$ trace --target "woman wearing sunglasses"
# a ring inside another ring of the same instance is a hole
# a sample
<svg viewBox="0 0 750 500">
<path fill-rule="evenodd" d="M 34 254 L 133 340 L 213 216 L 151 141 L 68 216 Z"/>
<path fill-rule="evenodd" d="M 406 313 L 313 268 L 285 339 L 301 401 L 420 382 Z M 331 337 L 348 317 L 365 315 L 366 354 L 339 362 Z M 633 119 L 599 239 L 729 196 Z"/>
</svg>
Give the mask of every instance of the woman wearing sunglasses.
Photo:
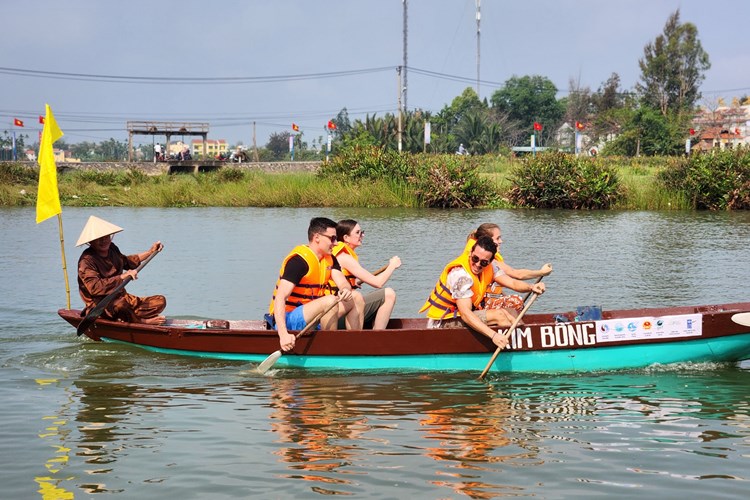
<svg viewBox="0 0 750 500">
<path fill-rule="evenodd" d="M 500 246 L 503 242 L 500 227 L 493 223 L 484 223 L 468 236 L 465 251 L 469 251 L 475 242 L 482 237 L 490 237 L 497 246 L 497 250 L 492 261 L 492 265 L 495 270 L 495 280 L 488 290 L 485 305 L 489 309 L 509 309 L 520 313 L 524 306 L 524 300 L 518 295 L 507 294 L 503 292 L 503 287 L 522 293 L 527 293 L 532 291 L 537 294 L 542 294 L 545 290 L 545 286 L 542 282 L 530 284 L 523 281 L 549 275 L 553 271 L 550 263 L 544 264 L 539 270 L 517 269 L 512 267 L 506 263 L 500 253 Z"/>
<path fill-rule="evenodd" d="M 395 270 L 401 266 L 401 259 L 397 256 L 391 257 L 387 266 L 376 275 L 371 273 L 360 264 L 356 250 L 363 244 L 364 231 L 355 220 L 348 219 L 339 221 L 336 228 L 338 242 L 334 247 L 332 252 L 338 261 L 344 274 L 349 281 L 353 289 L 360 288 L 361 283 L 365 283 L 377 289 L 377 290 L 364 295 L 365 306 L 364 313 L 364 322 L 365 328 L 380 329 L 386 328 L 395 305 L 396 297 L 395 291 L 391 288 L 383 288 Z"/>
<path fill-rule="evenodd" d="M 515 317 L 505 309 L 481 309 L 486 291 L 496 278 L 492 263 L 497 247 L 491 238 L 484 236 L 475 241 L 468 252 L 464 252 L 445 266 L 433 290 L 420 311 L 428 314 L 428 328 L 461 328 L 468 327 L 487 336 L 499 347 L 505 347 L 508 342 L 504 335 L 498 335 L 497 328 L 510 327 Z"/>
</svg>

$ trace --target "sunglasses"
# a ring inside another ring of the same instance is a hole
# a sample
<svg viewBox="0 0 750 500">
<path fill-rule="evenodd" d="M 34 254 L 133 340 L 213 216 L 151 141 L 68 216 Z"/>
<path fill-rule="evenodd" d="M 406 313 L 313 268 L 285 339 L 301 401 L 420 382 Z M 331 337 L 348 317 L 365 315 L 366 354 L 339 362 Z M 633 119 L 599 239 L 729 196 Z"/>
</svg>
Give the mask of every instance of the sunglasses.
<svg viewBox="0 0 750 500">
<path fill-rule="evenodd" d="M 335 235 L 329 235 L 322 233 L 317 233 L 321 236 L 323 236 L 329 239 L 333 244 L 337 243 L 337 236 Z"/>
<path fill-rule="evenodd" d="M 476 255 L 471 255 L 471 260 L 474 264 L 478 264 L 479 266 L 483 268 L 489 265 L 491 261 L 483 259 L 479 259 Z"/>
</svg>

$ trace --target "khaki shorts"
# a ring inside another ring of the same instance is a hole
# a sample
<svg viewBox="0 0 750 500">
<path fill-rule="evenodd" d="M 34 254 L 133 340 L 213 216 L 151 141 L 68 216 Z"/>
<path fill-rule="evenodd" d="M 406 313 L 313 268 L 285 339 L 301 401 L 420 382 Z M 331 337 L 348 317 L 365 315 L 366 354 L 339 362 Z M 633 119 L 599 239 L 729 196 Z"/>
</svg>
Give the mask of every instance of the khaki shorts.
<svg viewBox="0 0 750 500">
<path fill-rule="evenodd" d="M 381 288 L 369 293 L 364 296 L 365 305 L 364 312 L 364 329 L 372 329 L 373 323 L 376 315 L 379 309 L 385 302 L 385 289 Z"/>
<path fill-rule="evenodd" d="M 380 288 L 363 296 L 365 302 L 364 313 L 364 329 L 372 329 L 374 320 L 379 308 L 385 303 L 385 289 Z M 342 330 L 346 329 L 345 318 L 340 318 L 338 324 L 338 328 Z"/>
<path fill-rule="evenodd" d="M 429 328 L 467 328 L 466 324 L 463 321 L 460 317 L 437 321 L 435 320 L 430 320 Z M 486 310 L 476 310 L 472 312 L 485 324 L 487 324 Z"/>
</svg>

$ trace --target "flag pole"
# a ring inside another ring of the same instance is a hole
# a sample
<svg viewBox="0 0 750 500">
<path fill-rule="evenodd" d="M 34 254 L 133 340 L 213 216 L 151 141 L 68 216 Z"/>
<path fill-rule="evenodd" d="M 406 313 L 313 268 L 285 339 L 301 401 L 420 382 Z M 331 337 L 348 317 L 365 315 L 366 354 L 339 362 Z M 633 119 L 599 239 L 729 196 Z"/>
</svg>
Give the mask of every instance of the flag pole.
<svg viewBox="0 0 750 500">
<path fill-rule="evenodd" d="M 39 166 L 39 183 L 37 193 L 36 222 L 38 224 L 54 215 L 58 217 L 59 234 L 62 262 L 66 286 L 67 306 L 70 310 L 70 289 L 64 247 L 64 241 L 62 221 L 62 212 L 57 181 L 57 172 L 53 147 L 54 142 L 64 135 L 59 128 L 49 105 L 47 104 L 39 150 L 37 162 Z"/>
<path fill-rule="evenodd" d="M 67 304 L 67 309 L 70 310 L 71 308 L 71 301 L 70 288 L 66 260 L 64 244 L 64 236 L 62 218 L 61 212 L 57 214 L 59 230 L 59 236 L 61 248 L 62 266 L 65 281 Z"/>
</svg>

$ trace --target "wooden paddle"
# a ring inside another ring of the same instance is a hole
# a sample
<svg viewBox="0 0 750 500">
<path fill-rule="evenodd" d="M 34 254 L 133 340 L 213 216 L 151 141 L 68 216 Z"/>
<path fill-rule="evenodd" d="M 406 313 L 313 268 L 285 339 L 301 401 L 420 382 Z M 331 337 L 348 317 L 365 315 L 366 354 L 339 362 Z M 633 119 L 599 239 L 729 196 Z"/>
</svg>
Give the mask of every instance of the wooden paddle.
<svg viewBox="0 0 750 500">
<path fill-rule="evenodd" d="M 388 267 L 388 264 L 383 266 L 371 274 L 373 274 L 373 276 L 376 276 L 380 274 L 385 271 Z M 360 286 L 361 286 L 362 282 L 358 277 L 356 280 L 357 285 Z"/>
<path fill-rule="evenodd" d="M 536 299 L 539 296 L 530 290 L 523 299 L 524 303 L 532 294 L 534 295 L 526 306 L 516 318 L 516 319 L 504 334 L 506 338 L 510 336 L 511 332 L 515 331 L 517 325 L 521 318 L 529 309 Z M 479 377 L 481 381 L 487 373 L 492 365 L 500 354 L 500 348 L 498 347 L 487 365 L 482 373 Z M 544 279 L 544 276 L 539 276 L 534 283 L 535 285 Z"/>
<path fill-rule="evenodd" d="M 731 318 L 732 321 L 740 325 L 750 327 L 750 313 L 737 313 L 739 314 L 734 314 Z"/>
<path fill-rule="evenodd" d="M 379 275 L 387 269 L 389 264 L 386 264 L 374 272 L 372 274 L 375 276 Z"/>
<path fill-rule="evenodd" d="M 538 295 L 533 292 L 534 291 L 530 291 L 524 296 L 523 300 L 525 304 L 527 300 L 532 294 L 534 295 L 518 316 L 504 335 L 507 337 L 514 331 L 517 325 L 521 318 L 529 308 L 536 299 Z M 482 380 L 499 354 L 502 349 L 498 347 L 494 353 L 491 359 L 479 377 L 480 380 Z M 544 276 L 539 276 L 535 283 L 536 284 L 542 281 Z"/>
<path fill-rule="evenodd" d="M 511 334 L 516 328 L 521 319 L 536 299 L 538 296 L 535 292 L 529 292 L 533 295 L 519 315 L 515 319 L 511 325 L 508 329 L 503 335 L 508 339 Z M 498 347 L 495 351 L 493 355 L 485 368 L 478 378 L 479 380 L 483 380 L 485 376 L 500 353 L 502 348 Z"/>
<path fill-rule="evenodd" d="M 523 300 L 524 304 L 525 303 L 532 293 L 530 290 L 524 297 Z M 539 276 L 535 282 L 533 283 L 536 284 L 540 282 L 541 282 L 544 276 Z"/>
<path fill-rule="evenodd" d="M 295 335 L 295 339 L 307 333 L 315 327 L 325 314 L 338 305 L 341 300 L 339 296 L 336 300 L 323 311 L 317 315 L 300 331 Z M 277 350 L 260 363 L 257 368 L 257 371 L 264 374 L 274 365 L 283 354 L 283 350 Z"/>
<path fill-rule="evenodd" d="M 108 295 L 97 304 L 86 316 L 77 327 L 77 335 L 79 336 L 87 331 L 92 326 L 95 321 L 109 304 L 132 279 L 129 275 L 124 279 L 122 283 L 115 288 L 113 292 Z M 140 264 L 136 269 L 137 274 L 162 250 L 160 249 L 150 255 L 144 260 Z"/>
</svg>

